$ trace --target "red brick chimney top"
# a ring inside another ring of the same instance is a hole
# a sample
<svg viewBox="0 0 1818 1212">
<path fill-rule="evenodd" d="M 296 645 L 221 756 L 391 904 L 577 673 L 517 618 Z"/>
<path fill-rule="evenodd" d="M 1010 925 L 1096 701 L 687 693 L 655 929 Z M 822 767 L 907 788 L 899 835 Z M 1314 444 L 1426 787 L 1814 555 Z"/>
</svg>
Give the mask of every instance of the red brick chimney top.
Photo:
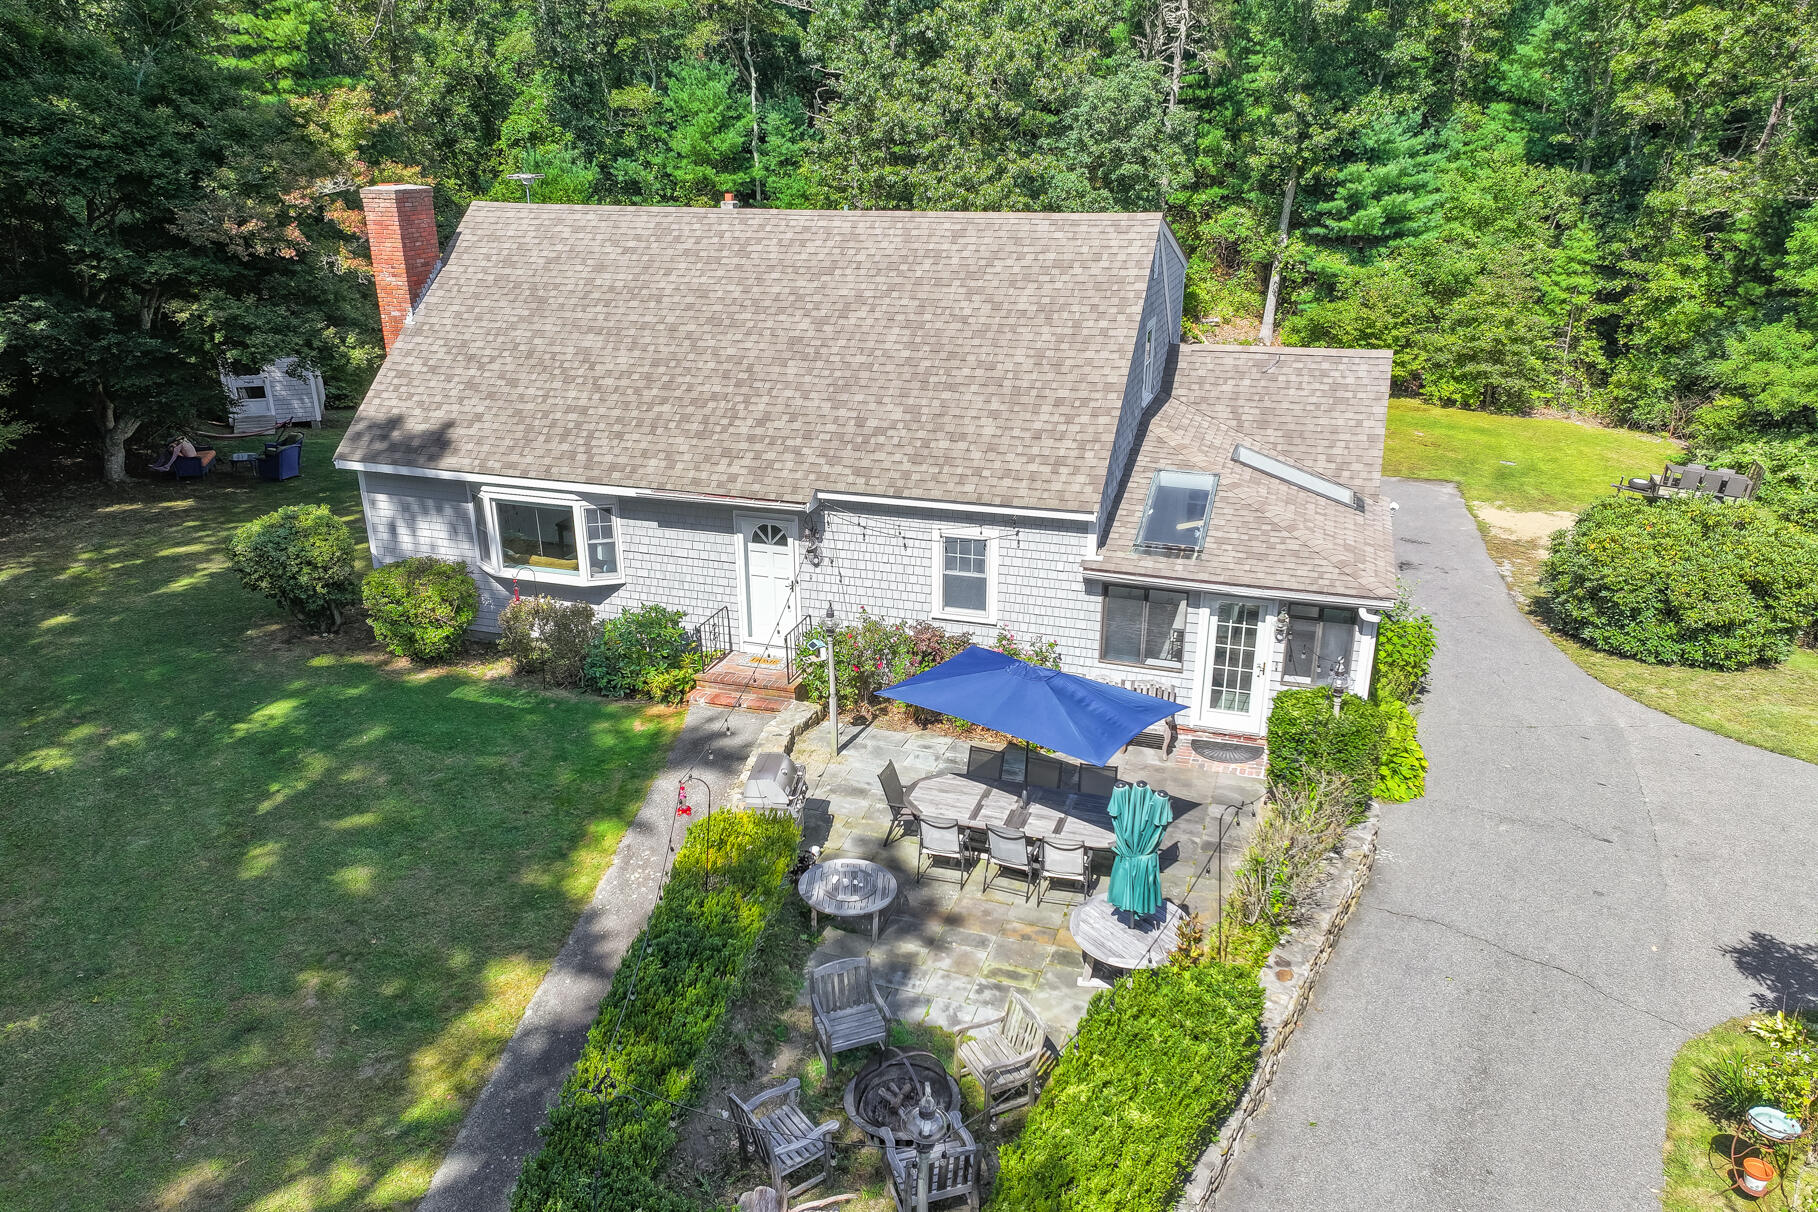
<svg viewBox="0 0 1818 1212">
<path fill-rule="evenodd" d="M 432 188 L 423 185 L 385 184 L 361 189 L 385 346 L 389 353 L 433 276 L 439 257 Z"/>
</svg>

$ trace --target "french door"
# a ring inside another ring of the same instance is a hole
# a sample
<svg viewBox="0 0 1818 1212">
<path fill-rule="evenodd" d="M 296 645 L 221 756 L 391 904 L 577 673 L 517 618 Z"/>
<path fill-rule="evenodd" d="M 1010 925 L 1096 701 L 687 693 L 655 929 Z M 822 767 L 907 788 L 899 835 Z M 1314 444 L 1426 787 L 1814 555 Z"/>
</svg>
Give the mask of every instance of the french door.
<svg viewBox="0 0 1818 1212">
<path fill-rule="evenodd" d="M 1267 703 L 1268 665 L 1273 636 L 1275 603 L 1243 599 L 1210 599 L 1204 617 L 1200 655 L 1199 721 L 1204 726 L 1251 735 L 1261 735 Z"/>
</svg>

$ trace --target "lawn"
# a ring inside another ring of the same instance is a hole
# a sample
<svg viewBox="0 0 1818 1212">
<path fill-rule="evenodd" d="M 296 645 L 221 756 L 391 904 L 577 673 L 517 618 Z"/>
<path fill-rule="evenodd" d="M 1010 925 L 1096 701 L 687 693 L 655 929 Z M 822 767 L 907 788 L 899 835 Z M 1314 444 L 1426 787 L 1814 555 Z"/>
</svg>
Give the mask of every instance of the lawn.
<svg viewBox="0 0 1818 1212">
<path fill-rule="evenodd" d="M 1526 609 L 1534 589 L 1547 536 L 1592 501 L 1611 493 L 1615 480 L 1653 470 L 1680 453 L 1678 445 L 1664 438 L 1552 419 L 1512 417 L 1441 408 L 1408 400 L 1391 400 L 1385 458 L 1386 475 L 1456 481 L 1484 532 L 1486 544 Z M 1732 673 L 1650 665 L 1600 653 L 1541 628 L 1585 672 L 1634 699 L 1681 720 L 1754 746 L 1818 763 L 1818 653 L 1801 648 L 1784 665 Z"/>
<path fill-rule="evenodd" d="M 1711 1118 L 1705 1107 L 1707 1087 L 1703 1072 L 1713 1063 L 1729 1055 L 1760 1056 L 1769 1054 L 1769 1046 L 1745 1030 L 1746 1020 L 1734 1018 L 1687 1042 L 1675 1057 L 1668 1076 L 1667 1130 L 1663 1151 L 1665 1186 L 1661 1193 L 1662 1212 L 1737 1212 L 1754 1207 L 1780 1207 L 1778 1199 L 1753 1200 L 1733 1189 L 1728 1168 L 1730 1135 L 1726 1127 Z M 1818 1180 L 1818 1174 L 1808 1170 L 1804 1177 L 1808 1192 Z M 1787 1192 L 1790 1196 L 1798 1181 L 1798 1173 L 1788 1174 Z"/>
<path fill-rule="evenodd" d="M 0 1168 L 0 1209 L 395 1208 L 417 1199 L 664 759 L 681 714 L 523 688 L 477 667 L 422 672 L 376 656 L 361 635 L 326 641 L 298 638 L 268 603 L 242 590 L 220 553 L 232 526 L 281 504 L 324 501 L 355 527 L 360 515 L 353 477 L 330 469 L 334 432 L 307 435 L 304 477 L 278 486 L 219 473 L 200 483 L 143 482 L 114 493 L 82 489 L 0 524 L 0 676 L 7 702 L 0 746 Z"/>
</svg>

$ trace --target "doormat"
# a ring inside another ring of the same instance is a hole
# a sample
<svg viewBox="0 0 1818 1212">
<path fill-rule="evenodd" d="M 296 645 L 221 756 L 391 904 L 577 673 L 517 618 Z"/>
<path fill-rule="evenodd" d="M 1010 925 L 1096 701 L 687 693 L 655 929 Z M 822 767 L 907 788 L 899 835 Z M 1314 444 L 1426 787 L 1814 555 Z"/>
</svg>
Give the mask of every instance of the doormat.
<svg viewBox="0 0 1818 1212">
<path fill-rule="evenodd" d="M 1266 751 L 1265 747 L 1235 742 L 1192 740 L 1189 745 L 1195 754 L 1206 760 L 1232 764 L 1245 764 L 1253 762 L 1262 757 Z"/>
<path fill-rule="evenodd" d="M 752 666 L 769 667 L 778 667 L 782 663 L 779 658 L 764 656 L 747 656 L 747 663 Z"/>
</svg>

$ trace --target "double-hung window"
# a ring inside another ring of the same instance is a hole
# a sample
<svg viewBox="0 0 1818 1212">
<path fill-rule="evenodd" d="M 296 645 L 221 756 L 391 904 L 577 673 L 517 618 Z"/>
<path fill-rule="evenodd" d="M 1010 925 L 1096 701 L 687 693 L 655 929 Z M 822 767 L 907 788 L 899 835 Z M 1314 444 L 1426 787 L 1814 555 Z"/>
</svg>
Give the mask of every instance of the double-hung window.
<svg viewBox="0 0 1818 1212">
<path fill-rule="evenodd" d="M 1288 624 L 1283 672 L 1284 679 L 1320 685 L 1331 685 L 1347 680 L 1357 627 L 1357 613 L 1353 609 L 1294 604 L 1288 607 Z"/>
<path fill-rule="evenodd" d="M 964 620 L 990 621 L 994 614 L 995 596 L 992 543 L 989 537 L 973 534 L 942 534 L 937 536 L 935 594 L 935 615 Z"/>
<path fill-rule="evenodd" d="M 1115 663 L 1175 669 L 1182 667 L 1188 595 L 1180 592 L 1120 585 L 1105 585 L 1101 629 L 1101 659 Z"/>
<path fill-rule="evenodd" d="M 621 579 L 615 521 L 611 508 L 574 497 L 486 488 L 475 501 L 476 533 L 483 568 L 519 579 L 557 583 L 592 584 L 616 582 Z"/>
</svg>

